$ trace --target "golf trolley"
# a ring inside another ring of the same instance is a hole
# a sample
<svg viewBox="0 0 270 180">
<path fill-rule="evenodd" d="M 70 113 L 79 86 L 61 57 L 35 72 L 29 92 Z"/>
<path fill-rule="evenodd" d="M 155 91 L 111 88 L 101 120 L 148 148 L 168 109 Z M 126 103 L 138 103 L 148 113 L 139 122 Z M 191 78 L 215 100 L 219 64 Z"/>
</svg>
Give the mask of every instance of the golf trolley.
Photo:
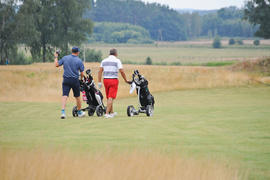
<svg viewBox="0 0 270 180">
<path fill-rule="evenodd" d="M 139 115 L 139 113 L 146 113 L 147 116 L 153 116 L 154 110 L 154 103 L 155 103 L 153 95 L 150 94 L 148 87 L 148 81 L 143 77 L 145 76 L 140 75 L 138 70 L 135 70 L 133 76 L 131 83 L 130 95 L 136 89 L 138 96 L 138 110 L 135 109 L 133 105 L 129 105 L 127 109 L 127 115 L 130 116 Z"/>
<path fill-rule="evenodd" d="M 80 110 L 84 111 L 88 111 L 88 115 L 91 116 L 93 116 L 96 111 L 97 116 L 103 116 L 106 110 L 106 108 L 103 103 L 102 100 L 103 100 L 103 96 L 101 92 L 96 88 L 93 78 L 91 74 L 91 70 L 89 69 L 87 70 L 86 71 L 87 77 L 84 77 L 83 80 L 80 80 L 81 91 L 83 95 L 83 101 L 87 101 L 86 102 L 89 106 L 83 109 Z M 73 116 L 77 118 L 78 114 L 77 106 L 74 106 L 72 112 Z"/>
</svg>

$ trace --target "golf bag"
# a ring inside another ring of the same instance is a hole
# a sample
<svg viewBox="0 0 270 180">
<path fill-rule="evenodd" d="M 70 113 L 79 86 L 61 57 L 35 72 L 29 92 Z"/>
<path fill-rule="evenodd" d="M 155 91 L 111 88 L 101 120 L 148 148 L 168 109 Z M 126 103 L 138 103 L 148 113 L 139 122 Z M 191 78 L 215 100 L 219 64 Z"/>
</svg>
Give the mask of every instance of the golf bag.
<svg viewBox="0 0 270 180">
<path fill-rule="evenodd" d="M 139 97 L 140 103 L 143 108 L 146 108 L 147 105 L 151 105 L 154 106 L 154 102 L 155 103 L 153 95 L 151 94 L 148 88 L 148 82 L 143 76 L 139 75 L 138 74 L 139 80 L 138 78 L 137 84 L 135 81 L 136 86 L 140 86 L 141 87 L 136 89 L 138 95 L 140 95 Z M 138 92 L 139 91 L 141 92 Z"/>
<path fill-rule="evenodd" d="M 149 116 L 152 116 L 154 111 L 154 106 L 155 102 L 154 97 L 150 92 L 148 86 L 148 81 L 143 77 L 145 76 L 140 75 L 138 70 L 135 70 L 133 76 L 131 84 L 131 88 L 130 93 L 132 93 L 135 89 L 136 87 L 136 91 L 138 96 L 139 105 L 139 109 L 138 111 L 134 109 L 135 108 L 131 105 L 128 107 L 127 112 L 128 116 L 138 115 L 140 113 L 146 113 L 148 117 Z"/>
<path fill-rule="evenodd" d="M 81 110 L 84 111 L 88 111 L 88 115 L 91 116 L 93 116 L 96 111 L 97 116 L 103 116 L 103 114 L 105 111 L 105 107 L 103 103 L 103 96 L 101 92 L 96 88 L 93 78 L 91 74 L 91 70 L 89 68 L 86 72 L 87 76 L 82 80 L 80 80 L 80 84 L 81 90 L 83 97 L 83 99 L 88 105 L 89 106 Z M 76 105 L 73 109 L 73 116 L 76 116 L 77 112 L 76 113 L 77 107 Z"/>
</svg>

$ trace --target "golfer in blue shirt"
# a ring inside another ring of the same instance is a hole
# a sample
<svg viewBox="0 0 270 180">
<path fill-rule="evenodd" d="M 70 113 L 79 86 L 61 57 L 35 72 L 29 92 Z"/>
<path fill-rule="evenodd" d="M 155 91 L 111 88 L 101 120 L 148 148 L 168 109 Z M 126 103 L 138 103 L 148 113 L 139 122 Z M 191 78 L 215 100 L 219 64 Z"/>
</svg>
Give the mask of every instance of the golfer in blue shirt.
<svg viewBox="0 0 270 180">
<path fill-rule="evenodd" d="M 63 65 L 64 72 L 63 75 L 62 90 L 63 92 L 61 105 L 62 107 L 62 112 L 61 119 L 65 119 L 66 115 L 65 116 L 66 103 L 67 99 L 69 96 L 70 89 L 74 90 L 73 91 L 74 96 L 76 100 L 78 112 L 78 117 L 83 117 L 85 116 L 85 112 L 81 111 L 81 107 L 80 88 L 79 77 L 83 78 L 84 76 L 84 66 L 82 60 L 78 57 L 80 50 L 78 47 L 73 47 L 72 50 L 72 54 L 70 55 L 65 56 L 60 60 L 58 62 L 58 53 L 54 53 L 55 57 L 54 61 L 56 67 L 59 67 Z"/>
</svg>

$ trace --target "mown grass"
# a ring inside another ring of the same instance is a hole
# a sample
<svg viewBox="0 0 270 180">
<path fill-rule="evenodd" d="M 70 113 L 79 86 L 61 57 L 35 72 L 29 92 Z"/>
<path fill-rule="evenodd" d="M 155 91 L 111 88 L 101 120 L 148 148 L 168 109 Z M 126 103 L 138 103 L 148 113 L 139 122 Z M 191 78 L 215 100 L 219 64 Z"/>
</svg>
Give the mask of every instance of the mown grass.
<svg viewBox="0 0 270 180">
<path fill-rule="evenodd" d="M 127 152 L 143 152 L 161 155 L 160 157 L 176 159 L 183 158 L 192 163 L 194 168 L 189 169 L 189 179 L 201 179 L 192 175 L 196 170 L 196 164 L 200 166 L 206 161 L 211 160 L 210 167 L 217 162 L 218 171 L 224 168 L 223 163 L 227 164 L 229 168 L 234 167 L 238 174 L 236 179 L 270 179 L 270 156 L 269 152 L 270 146 L 269 142 L 270 136 L 269 116 L 270 96 L 268 86 L 251 86 L 239 88 L 189 90 L 173 91 L 154 94 L 156 102 L 154 116 L 150 118 L 143 114 L 133 117 L 127 117 L 126 112 L 127 105 L 133 104 L 136 108 L 137 101 L 136 97 L 115 100 L 115 111 L 119 112 L 115 119 L 107 119 L 100 117 L 73 118 L 71 114 L 73 103 L 68 103 L 67 110 L 67 119 L 60 120 L 60 103 L 0 102 L 0 147 L 10 149 L 21 151 L 23 149 L 44 149 L 76 152 L 75 154 L 85 153 L 94 155 L 100 152 L 110 152 L 109 157 L 113 158 L 114 154 L 123 160 L 125 156 L 118 156 Z M 209 178 L 210 179 L 233 179 L 235 172 L 229 177 Z M 137 156 L 141 163 L 146 163 L 144 156 Z M 80 164 L 80 160 L 73 156 L 72 160 Z M 225 170 L 224 174 L 234 172 L 231 170 Z M 170 167 L 171 165 L 161 163 L 161 166 Z M 159 172 L 152 169 L 154 175 Z M 154 160 L 148 164 L 156 163 Z M 118 164 L 116 159 L 114 166 Z"/>
<path fill-rule="evenodd" d="M 236 61 L 222 61 L 220 62 L 209 62 L 205 64 L 202 65 L 212 67 L 229 66 L 232 65 L 238 62 Z"/>
<path fill-rule="evenodd" d="M 224 47 L 219 49 L 213 49 L 211 45 L 199 44 L 193 44 L 189 45 L 187 41 L 185 45 L 183 41 L 183 44 L 178 45 L 177 43 L 165 43 L 158 46 L 154 44 L 150 45 L 140 45 L 112 44 L 108 45 L 102 44 L 88 44 L 85 48 L 100 50 L 102 53 L 104 59 L 108 56 L 110 48 L 116 48 L 118 51 L 118 58 L 122 60 L 123 63 L 138 64 L 142 64 L 146 62 L 147 57 L 151 57 L 153 64 L 170 65 L 176 63 L 183 65 L 195 64 L 200 65 L 211 62 L 216 61 L 240 61 L 257 58 L 261 57 L 270 56 L 269 49 L 269 45 L 262 46 L 258 47 L 252 45 L 238 46 L 234 46 L 224 45 Z"/>
</svg>

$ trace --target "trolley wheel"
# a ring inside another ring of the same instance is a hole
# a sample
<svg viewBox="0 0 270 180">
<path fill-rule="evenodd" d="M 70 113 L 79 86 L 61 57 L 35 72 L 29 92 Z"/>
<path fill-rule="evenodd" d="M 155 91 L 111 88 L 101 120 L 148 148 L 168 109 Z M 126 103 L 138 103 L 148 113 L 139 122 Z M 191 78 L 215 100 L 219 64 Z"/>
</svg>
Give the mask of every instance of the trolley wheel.
<svg viewBox="0 0 270 180">
<path fill-rule="evenodd" d="M 134 116 L 134 107 L 135 106 L 132 105 L 128 106 L 127 111 L 127 115 L 130 117 Z"/>
<path fill-rule="evenodd" d="M 102 107 L 102 105 L 98 105 L 96 108 L 96 112 L 97 116 L 103 116 L 104 110 Z"/>
<path fill-rule="evenodd" d="M 72 112 L 73 117 L 77 117 L 78 115 L 78 113 L 77 106 L 74 106 Z"/>
<path fill-rule="evenodd" d="M 149 116 L 153 116 L 154 110 L 153 106 L 151 105 L 147 105 L 146 108 L 146 115 Z"/>
<path fill-rule="evenodd" d="M 88 110 L 88 115 L 91 116 L 93 116 L 95 112 L 95 110 L 91 109 Z"/>
</svg>

